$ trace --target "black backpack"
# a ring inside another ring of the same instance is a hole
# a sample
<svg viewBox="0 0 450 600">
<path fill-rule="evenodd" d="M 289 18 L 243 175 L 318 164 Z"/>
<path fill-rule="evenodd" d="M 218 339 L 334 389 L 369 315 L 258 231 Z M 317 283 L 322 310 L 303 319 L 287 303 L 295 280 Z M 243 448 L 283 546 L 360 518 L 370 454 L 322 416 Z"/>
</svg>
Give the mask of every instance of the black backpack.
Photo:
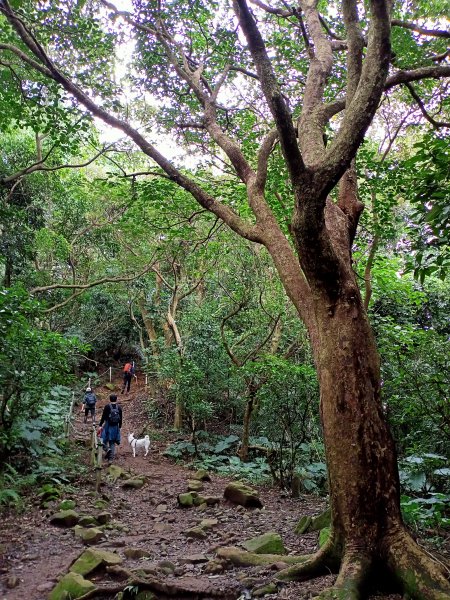
<svg viewBox="0 0 450 600">
<path fill-rule="evenodd" d="M 96 398 L 94 394 L 91 392 L 90 392 L 86 394 L 85 397 L 84 401 L 87 407 L 91 407 L 95 406 L 96 402 Z"/>
<path fill-rule="evenodd" d="M 119 409 L 117 405 L 112 405 L 111 403 L 110 408 L 110 414 L 108 420 L 110 425 L 116 425 L 120 423 L 120 416 Z"/>
</svg>

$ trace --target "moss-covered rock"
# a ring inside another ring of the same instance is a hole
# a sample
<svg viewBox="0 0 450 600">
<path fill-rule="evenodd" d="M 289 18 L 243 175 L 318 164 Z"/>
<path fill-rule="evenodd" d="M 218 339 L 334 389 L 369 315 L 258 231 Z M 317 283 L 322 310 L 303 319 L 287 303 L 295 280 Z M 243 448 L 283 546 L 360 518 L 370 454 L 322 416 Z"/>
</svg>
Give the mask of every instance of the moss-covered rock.
<svg viewBox="0 0 450 600">
<path fill-rule="evenodd" d="M 78 525 L 82 526 L 83 527 L 90 527 L 98 525 L 98 523 L 95 517 L 91 515 L 81 515 L 78 521 Z"/>
<path fill-rule="evenodd" d="M 204 469 L 200 469 L 196 471 L 196 472 L 192 477 L 192 479 L 202 481 L 206 481 L 210 482 L 211 478 L 207 471 Z"/>
<path fill-rule="evenodd" d="M 300 535 L 307 532 L 308 531 L 312 521 L 312 517 L 305 515 L 300 518 L 294 529 L 294 532 L 299 535 Z"/>
<path fill-rule="evenodd" d="M 204 573 L 209 574 L 217 574 L 221 573 L 225 570 L 225 566 L 223 562 L 218 560 L 210 560 L 206 566 L 205 565 Z"/>
<path fill-rule="evenodd" d="M 41 506 L 45 503 L 55 501 L 59 499 L 62 493 L 61 489 L 54 486 L 50 484 L 45 484 L 38 490 L 38 497 L 40 498 L 40 502 Z"/>
<path fill-rule="evenodd" d="M 142 558 L 147 558 L 151 557 L 151 552 L 143 548 L 131 547 L 127 547 L 124 549 L 124 553 L 127 558 L 130 559 L 138 560 Z"/>
<path fill-rule="evenodd" d="M 253 589 L 252 596 L 255 597 L 262 597 L 266 595 L 273 594 L 277 593 L 277 585 L 273 582 L 271 582 L 267 584 L 254 590 Z"/>
<path fill-rule="evenodd" d="M 77 524 L 80 518 L 78 513 L 73 510 L 64 510 L 56 513 L 50 517 L 50 523 L 56 526 L 63 527 L 72 527 Z"/>
<path fill-rule="evenodd" d="M 176 564 L 171 561 L 166 559 L 166 560 L 159 561 L 157 564 L 157 567 L 159 570 L 164 569 L 168 572 L 173 573 L 176 569 Z"/>
<path fill-rule="evenodd" d="M 184 533 L 188 538 L 195 539 L 204 539 L 208 536 L 207 535 L 206 531 L 201 527 L 197 526 L 189 529 L 184 532 Z"/>
<path fill-rule="evenodd" d="M 116 481 L 121 478 L 125 478 L 129 477 L 125 470 L 117 465 L 112 464 L 108 468 L 106 472 L 108 477 L 112 479 L 114 481 Z"/>
<path fill-rule="evenodd" d="M 188 481 L 188 491 L 194 491 L 198 492 L 202 491 L 204 486 L 203 485 L 202 481 L 193 479 Z"/>
<path fill-rule="evenodd" d="M 194 502 L 198 495 L 192 492 L 187 492 L 189 493 L 183 493 L 178 495 L 177 498 L 178 503 L 180 507 L 185 508 L 189 508 L 193 506 L 194 506 Z"/>
<path fill-rule="evenodd" d="M 280 535 L 275 532 L 269 532 L 242 542 L 242 546 L 248 551 L 258 554 L 273 554 L 280 555 L 286 552 Z"/>
<path fill-rule="evenodd" d="M 101 540 L 104 536 L 103 531 L 99 529 L 94 527 L 90 528 L 86 528 L 76 525 L 74 529 L 75 536 L 80 538 L 86 545 L 91 545 L 96 543 Z"/>
<path fill-rule="evenodd" d="M 97 569 L 103 567 L 121 564 L 123 560 L 118 554 L 104 550 L 91 548 L 85 550 L 71 566 L 70 571 L 84 576 L 88 575 Z"/>
<path fill-rule="evenodd" d="M 208 506 L 212 506 L 216 505 L 220 503 L 221 499 L 220 497 L 210 496 L 199 496 L 198 499 L 199 503 L 198 505 L 206 504 Z"/>
<path fill-rule="evenodd" d="M 211 529 L 218 525 L 218 519 L 212 518 L 206 518 L 208 519 L 203 519 L 199 524 L 198 526 L 206 530 Z"/>
<path fill-rule="evenodd" d="M 242 482 L 232 482 L 225 487 L 224 494 L 225 499 L 248 508 L 262 508 L 263 504 L 259 498 L 257 491 L 251 488 Z"/>
<path fill-rule="evenodd" d="M 106 511 L 101 511 L 103 512 L 98 513 L 96 517 L 97 522 L 102 525 L 108 524 L 111 520 L 112 519 L 112 515 L 111 513 Z"/>
<path fill-rule="evenodd" d="M 327 509 L 319 515 L 315 517 L 304 515 L 306 516 L 301 517 L 294 529 L 294 533 L 301 534 L 313 531 L 319 531 L 326 527 L 329 527 L 331 522 L 331 509 Z"/>
<path fill-rule="evenodd" d="M 48 600 L 61 600 L 66 598 L 69 599 L 74 600 L 93 590 L 96 586 L 90 581 L 85 579 L 82 575 L 73 572 L 69 572 L 57 584 L 48 597 Z"/>
<path fill-rule="evenodd" d="M 319 536 L 319 547 L 322 547 L 328 540 L 330 536 L 331 527 L 325 527 L 320 531 Z"/>
</svg>

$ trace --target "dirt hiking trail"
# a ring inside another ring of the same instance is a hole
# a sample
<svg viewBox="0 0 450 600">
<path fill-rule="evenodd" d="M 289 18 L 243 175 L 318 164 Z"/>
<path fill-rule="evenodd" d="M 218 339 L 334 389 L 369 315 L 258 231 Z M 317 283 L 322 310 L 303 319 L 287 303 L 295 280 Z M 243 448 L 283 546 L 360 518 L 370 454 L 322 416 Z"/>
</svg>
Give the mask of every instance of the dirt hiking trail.
<svg viewBox="0 0 450 600">
<path fill-rule="evenodd" d="M 294 499 L 269 486 L 251 486 L 258 490 L 264 508 L 249 509 L 223 500 L 225 486 L 232 480 L 210 473 L 211 481 L 204 481 L 202 495 L 220 498 L 220 503 L 205 507 L 179 508 L 177 495 L 186 492 L 194 471 L 174 463 L 162 455 L 169 442 L 152 439 L 150 451 L 145 459 L 141 448 L 134 459 L 127 438 L 132 431 L 137 438 L 151 431 L 143 405 L 145 394 L 143 388 L 133 380 L 131 393 L 120 395 L 120 381 L 115 381 L 115 391 L 123 408 L 122 441 L 113 464 L 123 469 L 126 480 L 138 476 L 145 481 L 141 488 L 124 487 L 124 478 L 115 480 L 107 475 L 109 465 L 103 464 L 101 493 L 95 494 L 95 474 L 92 467 L 88 477 L 80 477 L 76 491 L 70 490 L 62 497 L 74 501 L 76 513 L 82 516 L 96 516 L 102 510 L 110 515 L 111 520 L 103 529 L 100 540 L 88 546 L 74 533 L 74 527 L 58 527 L 50 523 L 61 499 L 48 508 L 40 508 L 38 498 L 34 499 L 22 514 L 6 516 L 0 526 L 0 600 L 46 600 L 57 583 L 68 571 L 73 562 L 88 548 L 112 551 L 121 558 L 121 564 L 97 570 L 85 577 L 101 589 L 85 598 L 113 599 L 125 586 L 131 571 L 135 577 L 158 582 L 152 596 L 148 591 L 136 596 L 143 599 L 224 598 L 244 600 L 263 596 L 268 599 L 309 599 L 334 583 L 335 576 L 331 574 L 311 581 L 291 583 L 271 588 L 263 587 L 274 579 L 276 572 L 287 565 L 277 562 L 264 566 L 238 568 L 224 560 L 218 560 L 216 554 L 221 547 L 236 546 L 248 539 L 269 532 L 277 532 L 282 538 L 286 553 L 298 554 L 313 553 L 318 547 L 318 532 L 298 536 L 293 529 L 302 515 L 318 515 L 324 508 L 324 500 L 309 496 Z M 73 437 L 82 445 L 81 461 L 89 465 L 91 426 L 83 423 L 83 415 L 78 407 L 75 416 Z M 97 423 L 111 390 L 104 387 L 95 389 L 98 398 Z M 392 595 L 383 599 L 401 600 L 401 596 Z M 197 527 L 206 522 L 210 525 Z"/>
</svg>

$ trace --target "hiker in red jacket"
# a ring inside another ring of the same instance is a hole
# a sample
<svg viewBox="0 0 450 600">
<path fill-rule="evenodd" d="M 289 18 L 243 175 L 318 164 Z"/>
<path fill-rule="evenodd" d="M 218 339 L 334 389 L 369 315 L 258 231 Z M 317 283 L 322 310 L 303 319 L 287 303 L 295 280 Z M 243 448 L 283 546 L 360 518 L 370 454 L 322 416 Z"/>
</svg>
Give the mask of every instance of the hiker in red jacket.
<svg viewBox="0 0 450 600">
<path fill-rule="evenodd" d="M 131 381 L 134 374 L 134 363 L 128 362 L 124 365 L 123 372 L 123 385 L 121 393 L 123 394 L 126 390 L 127 394 L 130 391 Z"/>
</svg>

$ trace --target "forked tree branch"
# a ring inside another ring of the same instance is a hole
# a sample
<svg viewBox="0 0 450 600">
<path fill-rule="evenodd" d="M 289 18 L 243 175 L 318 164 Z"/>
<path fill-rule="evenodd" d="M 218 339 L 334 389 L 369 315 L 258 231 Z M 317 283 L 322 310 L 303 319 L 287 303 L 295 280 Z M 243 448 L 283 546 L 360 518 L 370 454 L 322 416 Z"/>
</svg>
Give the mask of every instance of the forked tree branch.
<svg viewBox="0 0 450 600">
<path fill-rule="evenodd" d="M 197 98 L 204 111 L 204 120 L 203 125 L 211 137 L 226 154 L 232 163 L 238 175 L 244 183 L 248 182 L 249 178 L 253 173 L 251 168 L 238 144 L 228 136 L 224 132 L 217 122 L 216 103 L 219 92 L 227 77 L 230 67 L 226 67 L 212 90 L 202 73 L 204 65 L 199 65 L 193 70 L 187 57 L 180 44 L 174 40 L 161 21 L 157 27 L 151 28 L 138 22 L 128 13 L 121 12 L 120 14 L 128 24 L 155 37 L 161 44 L 170 63 L 180 78 L 186 82 Z M 106 5 L 118 15 L 119 11 L 109 2 L 102 0 L 102 3 Z M 174 46 L 181 58 L 181 63 L 173 49 Z M 206 89 L 202 89 L 200 83 L 201 81 Z"/>
<path fill-rule="evenodd" d="M 86 284 L 82 287 L 76 284 L 72 285 L 55 284 L 54 286 L 46 286 L 50 289 L 63 288 L 69 289 L 70 288 L 79 290 L 74 292 L 69 298 L 47 309 L 43 310 L 43 314 L 49 314 L 65 306 L 84 293 L 88 289 L 104 283 L 116 283 L 133 281 L 148 272 L 149 268 L 146 269 L 134 276 L 128 277 L 108 278 L 104 278 L 95 282 L 91 282 L 90 284 Z M 36 291 L 46 291 L 35 287 L 35 290 L 31 290 L 30 294 Z"/>
<path fill-rule="evenodd" d="M 426 120 L 436 128 L 445 127 L 450 127 L 450 122 L 440 122 L 435 120 L 427 111 L 425 107 L 424 103 L 420 97 L 417 93 L 412 84 L 406 81 L 405 85 L 413 98 L 419 107 L 420 110 Z"/>
<path fill-rule="evenodd" d="M 388 91 L 396 86 L 404 84 L 408 82 L 418 81 L 431 78 L 438 79 L 442 79 L 450 76 L 450 66 L 446 65 L 437 65 L 435 66 L 421 67 L 416 69 L 402 70 L 396 72 L 388 77 L 384 87 L 384 91 Z M 345 98 L 340 98 L 332 102 L 323 105 L 321 112 L 321 119 L 324 124 L 328 122 L 332 117 L 345 109 Z M 450 50 L 442 55 L 442 60 L 448 55 Z"/>
<path fill-rule="evenodd" d="M 229 345 L 225 335 L 225 326 L 227 321 L 240 312 L 243 308 L 249 301 L 246 299 L 240 301 L 237 305 L 235 309 L 233 310 L 222 319 L 220 329 L 222 341 L 226 352 L 235 366 L 242 367 L 244 363 L 242 363 L 234 353 Z"/>
<path fill-rule="evenodd" d="M 271 14 L 282 17 L 288 17 L 295 16 L 295 9 L 288 9 L 274 8 L 265 3 L 260 0 L 250 0 L 250 3 L 253 4 L 268 13 Z"/>
<path fill-rule="evenodd" d="M 323 160 L 325 148 L 323 137 L 323 126 L 317 115 L 323 102 L 323 94 L 332 69 L 333 61 L 332 45 L 324 31 L 321 22 L 316 0 L 302 0 L 301 5 L 312 41 L 314 50 L 310 52 L 311 60 L 306 81 L 302 110 L 298 125 L 299 143 L 306 165 L 312 167 Z"/>
</svg>

